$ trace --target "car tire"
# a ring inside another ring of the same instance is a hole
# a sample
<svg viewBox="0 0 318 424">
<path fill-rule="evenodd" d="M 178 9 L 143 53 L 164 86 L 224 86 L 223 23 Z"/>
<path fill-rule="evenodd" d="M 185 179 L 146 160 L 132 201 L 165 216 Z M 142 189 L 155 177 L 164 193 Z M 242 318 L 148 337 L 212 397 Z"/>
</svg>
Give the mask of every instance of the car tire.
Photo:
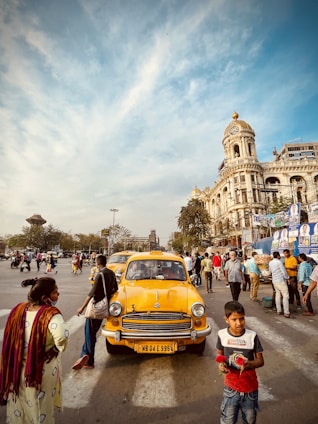
<svg viewBox="0 0 318 424">
<path fill-rule="evenodd" d="M 106 349 L 108 353 L 112 355 L 117 354 L 123 353 L 122 352 L 123 350 L 121 346 L 114 345 L 112 344 L 106 339 Z"/>
<path fill-rule="evenodd" d="M 205 348 L 206 341 L 204 338 L 204 341 L 198 344 L 194 344 L 190 345 L 187 346 L 187 350 L 192 354 L 201 354 L 203 353 Z"/>
</svg>

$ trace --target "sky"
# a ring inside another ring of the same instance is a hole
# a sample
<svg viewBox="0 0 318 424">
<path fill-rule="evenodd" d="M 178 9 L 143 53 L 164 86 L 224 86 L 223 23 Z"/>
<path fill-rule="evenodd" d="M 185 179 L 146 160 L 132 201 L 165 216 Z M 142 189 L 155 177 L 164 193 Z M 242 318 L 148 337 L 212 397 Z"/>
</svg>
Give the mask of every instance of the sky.
<svg viewBox="0 0 318 424">
<path fill-rule="evenodd" d="M 222 138 L 234 111 L 255 130 L 258 159 L 263 162 L 271 161 L 273 147 L 280 149 L 288 140 L 318 141 L 317 115 L 318 91 L 317 0 L 143 0 L 0 0 L 0 236 L 20 233 L 28 223 L 24 220 L 34 214 L 41 214 L 50 224 L 67 233 L 97 233 L 115 223 L 124 226 L 135 236 L 147 237 L 154 228 L 163 246 L 177 229 L 177 222 L 181 207 L 186 206 L 193 188 L 211 187 L 218 178 L 218 168 L 224 157 Z"/>
</svg>

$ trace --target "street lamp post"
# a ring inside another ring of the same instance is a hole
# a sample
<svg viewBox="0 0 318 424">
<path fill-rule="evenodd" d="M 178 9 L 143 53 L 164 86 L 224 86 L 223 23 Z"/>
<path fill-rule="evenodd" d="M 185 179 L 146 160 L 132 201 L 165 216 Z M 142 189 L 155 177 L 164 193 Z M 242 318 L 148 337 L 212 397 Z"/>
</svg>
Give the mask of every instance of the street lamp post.
<svg viewBox="0 0 318 424">
<path fill-rule="evenodd" d="M 113 222 L 111 230 L 109 234 L 108 252 L 108 256 L 110 256 L 110 252 L 111 246 L 113 249 L 113 242 L 114 238 L 113 237 L 113 233 L 115 222 L 115 215 L 119 210 L 115 208 L 113 208 L 109 210 L 112 212 L 113 212 Z M 111 244 L 110 242 L 111 240 Z"/>
</svg>

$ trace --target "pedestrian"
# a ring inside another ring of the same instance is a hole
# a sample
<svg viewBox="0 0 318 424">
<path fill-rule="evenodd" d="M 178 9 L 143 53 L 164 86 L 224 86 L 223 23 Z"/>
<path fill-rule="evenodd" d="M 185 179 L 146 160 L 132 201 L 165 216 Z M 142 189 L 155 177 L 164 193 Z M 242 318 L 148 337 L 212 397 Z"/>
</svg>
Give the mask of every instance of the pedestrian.
<svg viewBox="0 0 318 424">
<path fill-rule="evenodd" d="M 247 255 L 245 254 L 243 257 L 243 267 L 244 279 L 245 283 L 243 284 L 242 285 L 242 290 L 245 291 L 250 291 L 250 286 L 249 267 L 249 259 Z"/>
<path fill-rule="evenodd" d="M 225 320 L 228 327 L 219 331 L 216 347 L 218 357 L 216 358 L 219 363 L 219 369 L 224 375 L 224 384 L 223 399 L 221 407 L 221 424 L 236 424 L 240 410 L 242 415 L 242 419 L 245 424 L 252 424 L 256 423 L 257 413 L 259 409 L 258 402 L 258 381 L 255 369 L 264 366 L 263 351 L 261 343 L 256 332 L 245 328 L 245 313 L 244 308 L 239 302 L 233 301 L 225 303 Z"/>
<path fill-rule="evenodd" d="M 212 261 L 215 275 L 217 280 L 220 280 L 221 274 L 221 270 L 222 260 L 219 252 L 218 250 L 214 256 L 213 255 Z"/>
<path fill-rule="evenodd" d="M 318 279 L 318 266 L 316 266 L 313 270 L 312 274 L 310 276 L 310 284 L 303 297 L 303 302 L 306 303 L 309 297 L 313 290 L 317 287 Z"/>
<path fill-rule="evenodd" d="M 302 291 L 303 296 L 305 295 L 310 285 L 310 277 L 312 273 L 312 266 L 307 262 L 307 258 L 306 254 L 302 253 L 298 254 L 298 259 L 300 263 L 298 270 L 297 278 L 298 282 L 298 290 Z M 307 311 L 303 312 L 303 315 L 308 316 L 313 316 L 315 315 L 313 309 L 311 301 L 311 293 L 309 293 L 309 294 L 306 298 L 306 302 Z"/>
<path fill-rule="evenodd" d="M 37 270 L 38 271 L 40 271 L 40 266 L 42 262 L 42 254 L 39 250 L 36 256 Z"/>
<path fill-rule="evenodd" d="M 280 259 L 280 253 L 276 250 L 273 254 L 273 259 L 269 263 L 269 270 L 272 276 L 272 283 L 274 287 L 275 293 L 275 297 L 276 311 L 278 315 L 282 314 L 281 301 L 281 297 L 283 297 L 283 313 L 286 318 L 290 318 L 289 303 L 289 293 L 288 286 L 287 282 L 289 277 L 285 268 Z"/>
<path fill-rule="evenodd" d="M 237 257 L 236 251 L 230 251 L 229 255 L 229 259 L 226 263 L 224 268 L 225 274 L 226 286 L 230 286 L 233 301 L 238 301 L 241 289 L 241 284 L 245 285 L 245 280 L 243 271 L 241 265 L 241 261 Z"/>
<path fill-rule="evenodd" d="M 289 297 L 289 303 L 290 305 L 294 305 L 294 301 L 296 298 L 296 302 L 297 310 L 301 310 L 301 304 L 300 295 L 298 291 L 297 284 L 297 273 L 298 263 L 297 259 L 293 256 L 291 254 L 289 249 L 285 249 L 284 248 L 283 253 L 285 257 L 285 263 L 284 263 L 287 273 L 289 277 L 288 283 Z"/>
<path fill-rule="evenodd" d="M 201 285 L 202 284 L 201 277 L 201 259 L 202 259 L 198 252 L 196 252 L 195 256 L 194 265 L 194 269 L 195 273 L 197 276 L 197 285 Z"/>
<path fill-rule="evenodd" d="M 47 268 L 45 273 L 52 272 L 53 272 L 56 267 L 56 264 L 54 260 L 53 254 L 50 254 L 50 255 L 48 259 Z M 55 274 L 56 273 L 59 271 L 55 270 Z"/>
<path fill-rule="evenodd" d="M 54 423 L 54 408 L 62 409 L 61 382 L 61 354 L 66 348 L 69 334 L 60 310 L 54 306 L 59 298 L 58 288 L 54 279 L 49 277 L 25 280 L 21 283 L 22 287 L 31 286 L 28 296 L 28 302 L 23 302 L 14 307 L 8 317 L 4 332 L 0 369 L 0 405 L 6 404 L 7 423 Z"/>
<path fill-rule="evenodd" d="M 72 258 L 72 272 L 75 274 L 77 274 L 77 272 L 80 268 L 80 258 L 78 254 L 76 253 L 75 253 Z"/>
<path fill-rule="evenodd" d="M 190 252 L 186 252 L 184 259 L 188 273 L 189 273 L 189 276 L 193 275 L 192 274 L 193 266 L 193 262 L 191 257 L 189 253 Z"/>
<path fill-rule="evenodd" d="M 206 286 L 206 289 L 207 293 L 212 293 L 212 272 L 213 268 L 212 261 L 209 257 L 209 256 L 208 252 L 205 252 L 205 256 L 203 260 L 201 262 L 201 272 L 203 272 Z"/>
<path fill-rule="evenodd" d="M 259 302 L 258 298 L 257 298 L 260 281 L 261 272 L 258 266 L 255 262 L 255 257 L 257 254 L 257 252 L 252 252 L 252 257 L 249 261 L 249 268 L 250 288 L 250 300 L 255 302 Z"/>
<path fill-rule="evenodd" d="M 99 255 L 96 259 L 96 265 L 99 269 L 100 272 L 96 275 L 93 285 L 89 293 L 86 297 L 81 307 L 76 312 L 79 317 L 82 314 L 92 297 L 97 303 L 105 297 L 103 281 L 102 276 L 99 274 L 103 273 L 105 281 L 107 298 L 109 302 L 111 297 L 118 289 L 116 278 L 114 272 L 106 268 L 107 259 L 105 255 Z M 87 368 L 94 368 L 94 359 L 96 339 L 96 335 L 102 323 L 103 319 L 96 319 L 86 318 L 84 332 L 85 337 L 80 357 L 71 368 L 77 371 L 84 367 Z"/>
<path fill-rule="evenodd" d="M 26 253 L 23 253 L 22 256 L 20 263 L 20 272 L 23 272 L 25 268 L 28 269 L 29 273 L 31 270 L 30 263 L 28 259 L 28 257 Z"/>
</svg>

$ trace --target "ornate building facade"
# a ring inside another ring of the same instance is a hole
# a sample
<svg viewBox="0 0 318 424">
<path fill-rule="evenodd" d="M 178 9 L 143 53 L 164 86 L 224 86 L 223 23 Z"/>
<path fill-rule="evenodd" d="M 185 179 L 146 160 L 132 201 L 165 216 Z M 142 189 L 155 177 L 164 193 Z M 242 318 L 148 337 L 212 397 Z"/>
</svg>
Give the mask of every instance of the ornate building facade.
<svg viewBox="0 0 318 424">
<path fill-rule="evenodd" d="M 302 210 L 306 211 L 307 205 L 318 201 L 318 142 L 303 143 L 298 140 L 284 145 L 280 152 L 273 151 L 274 158 L 272 162 L 262 163 L 258 160 L 255 141 L 255 132 L 247 122 L 238 119 L 238 113 L 234 112 L 232 117 L 233 119 L 226 128 L 222 142 L 224 150 L 224 159 L 218 169 L 218 178 L 213 187 L 207 187 L 202 190 L 196 187 L 192 191 L 190 197 L 202 200 L 212 220 L 211 231 L 213 244 L 217 246 L 228 246 L 241 248 L 266 235 L 266 231 L 252 226 L 252 217 L 257 214 L 266 215 L 269 211 L 270 206 L 276 198 L 290 199 L 290 203 L 300 202 Z"/>
</svg>

